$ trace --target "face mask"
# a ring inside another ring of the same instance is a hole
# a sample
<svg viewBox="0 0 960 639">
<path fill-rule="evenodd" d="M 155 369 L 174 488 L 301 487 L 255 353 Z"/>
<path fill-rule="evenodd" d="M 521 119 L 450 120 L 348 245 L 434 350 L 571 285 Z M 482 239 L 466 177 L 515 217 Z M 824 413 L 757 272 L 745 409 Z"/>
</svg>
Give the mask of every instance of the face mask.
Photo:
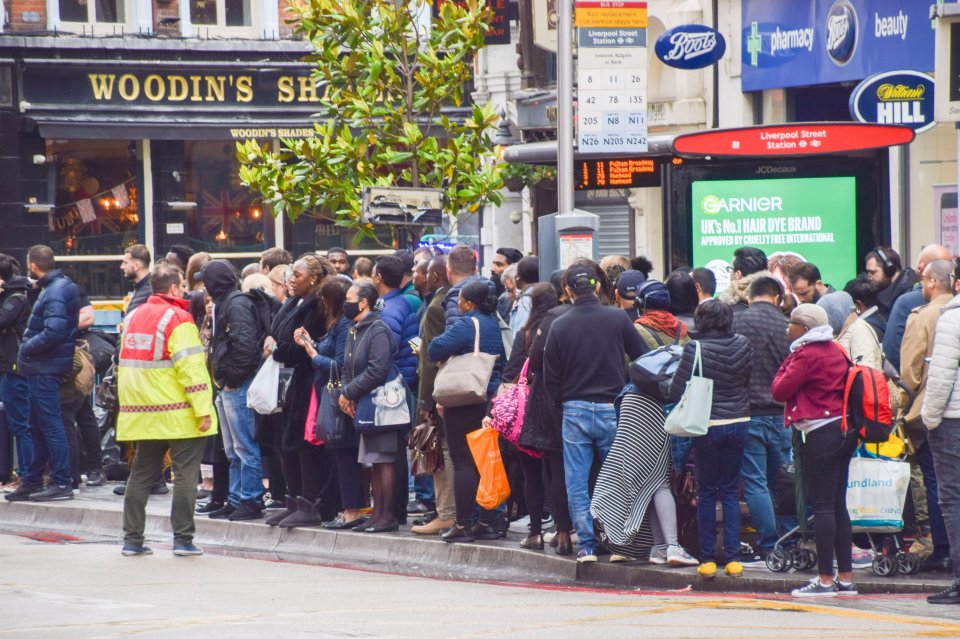
<svg viewBox="0 0 960 639">
<path fill-rule="evenodd" d="M 359 301 L 357 302 L 345 302 L 343 306 L 345 316 L 352 321 L 360 314 L 361 310 L 360 311 Z"/>
</svg>

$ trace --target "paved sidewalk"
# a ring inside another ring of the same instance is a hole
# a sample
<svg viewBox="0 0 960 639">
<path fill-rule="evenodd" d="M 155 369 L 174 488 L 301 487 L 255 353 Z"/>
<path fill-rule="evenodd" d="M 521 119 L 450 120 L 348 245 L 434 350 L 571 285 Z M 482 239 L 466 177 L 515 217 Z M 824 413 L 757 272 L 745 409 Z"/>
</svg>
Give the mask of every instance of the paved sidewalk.
<svg viewBox="0 0 960 639">
<path fill-rule="evenodd" d="M 641 563 L 610 564 L 604 556 L 595 564 L 578 565 L 572 557 L 558 557 L 549 546 L 542 552 L 519 549 L 523 535 L 509 532 L 508 539 L 470 544 L 447 544 L 435 537 L 415 537 L 405 526 L 399 533 L 373 534 L 327 531 L 319 528 L 283 529 L 267 527 L 262 520 L 251 522 L 232 522 L 197 516 L 197 544 L 229 551 L 265 554 L 281 559 L 321 564 L 349 564 L 387 572 L 482 580 L 628 588 L 725 592 L 784 593 L 812 578 L 812 573 L 773 573 L 764 568 L 748 570 L 739 579 L 720 575 L 708 581 L 697 576 L 695 568 L 673 569 Z M 41 504 L 0 500 L 0 529 L 49 531 L 81 537 L 88 536 L 117 540 L 119 552 L 123 498 L 112 494 L 113 485 L 79 490 L 74 500 Z M 938 591 L 948 586 L 952 580 L 949 575 L 925 573 L 915 576 L 877 577 L 868 569 L 855 572 L 860 593 L 916 593 Z M 151 543 L 171 543 L 169 523 L 170 495 L 149 498 L 146 536 Z"/>
</svg>

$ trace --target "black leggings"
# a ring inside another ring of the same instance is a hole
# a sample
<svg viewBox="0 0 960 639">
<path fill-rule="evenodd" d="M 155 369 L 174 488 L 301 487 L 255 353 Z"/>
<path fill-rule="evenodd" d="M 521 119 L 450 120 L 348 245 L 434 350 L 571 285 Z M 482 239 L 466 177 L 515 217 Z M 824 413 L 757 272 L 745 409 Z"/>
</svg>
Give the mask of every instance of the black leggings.
<svg viewBox="0 0 960 639">
<path fill-rule="evenodd" d="M 453 465 L 457 525 L 468 526 L 473 522 L 479 478 L 479 474 L 466 439 L 466 435 L 482 426 L 482 421 L 486 414 L 487 403 L 452 408 L 445 408 L 443 419 L 444 432 Z M 492 523 L 494 519 L 493 511 L 481 510 L 481 519 L 486 523 Z"/>
<path fill-rule="evenodd" d="M 846 506 L 846 492 L 850 459 L 857 443 L 856 437 L 843 437 L 838 420 L 808 433 L 801 449 L 802 471 L 806 493 L 806 501 L 812 506 L 814 514 L 814 527 L 819 575 L 832 575 L 835 555 L 839 573 L 846 573 L 852 571 L 852 526 Z"/>
<path fill-rule="evenodd" d="M 543 473 L 545 469 L 548 476 L 550 500 L 558 531 L 569 532 L 573 527 L 569 512 L 565 482 L 562 451 L 547 451 L 540 460 L 520 451 L 516 451 L 516 456 L 519 460 L 523 471 L 526 508 L 530 517 L 530 535 L 541 534 L 542 518 L 544 510 L 545 494 Z"/>
<path fill-rule="evenodd" d="M 78 432 L 82 443 L 81 450 L 81 468 L 85 471 L 102 471 L 101 435 L 98 423 L 91 404 L 88 397 L 79 407 L 76 419 Z"/>
</svg>

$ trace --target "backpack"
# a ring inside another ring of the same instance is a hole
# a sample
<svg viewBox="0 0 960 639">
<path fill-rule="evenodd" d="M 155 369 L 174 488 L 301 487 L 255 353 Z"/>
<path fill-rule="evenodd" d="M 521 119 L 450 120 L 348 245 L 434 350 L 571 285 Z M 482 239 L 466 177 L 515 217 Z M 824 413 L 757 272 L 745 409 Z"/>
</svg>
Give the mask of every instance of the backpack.
<svg viewBox="0 0 960 639">
<path fill-rule="evenodd" d="M 527 377 L 530 361 L 527 357 L 521 372 L 517 384 L 503 385 L 498 395 L 491 400 L 490 405 L 489 416 L 485 422 L 524 453 L 536 458 L 542 457 L 542 453 L 521 447 L 518 443 L 524 420 L 529 392 Z"/>
<path fill-rule="evenodd" d="M 887 441 L 892 431 L 893 417 L 890 401 L 890 394 L 886 378 L 881 370 L 850 362 L 845 384 L 841 428 L 844 435 L 853 429 L 865 443 L 882 443 Z"/>
<path fill-rule="evenodd" d="M 683 352 L 683 347 L 680 343 L 681 336 L 679 327 L 674 342 L 665 345 L 656 332 L 647 330 L 660 346 L 643 354 L 632 362 L 629 367 L 630 381 L 643 393 L 663 402 L 668 400 L 672 379 L 679 365 Z"/>
<path fill-rule="evenodd" d="M 97 372 L 95 366 L 93 357 L 90 353 L 88 343 L 83 340 L 77 340 L 74 351 L 72 372 L 66 374 L 61 385 L 61 390 L 73 395 L 87 396 L 92 392 Z"/>
</svg>

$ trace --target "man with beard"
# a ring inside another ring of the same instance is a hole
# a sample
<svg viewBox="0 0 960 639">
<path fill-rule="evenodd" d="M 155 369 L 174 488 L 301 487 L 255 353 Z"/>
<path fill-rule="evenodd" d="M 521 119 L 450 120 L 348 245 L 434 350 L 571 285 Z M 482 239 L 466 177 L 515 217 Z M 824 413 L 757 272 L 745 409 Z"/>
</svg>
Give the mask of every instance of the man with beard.
<svg viewBox="0 0 960 639">
<path fill-rule="evenodd" d="M 149 282 L 151 255 L 148 247 L 142 244 L 135 244 L 125 249 L 120 268 L 125 278 L 134 284 L 132 295 L 125 312 L 128 314 L 147 301 L 151 294 L 151 288 Z"/>
<path fill-rule="evenodd" d="M 832 292 L 829 286 L 824 284 L 821 279 L 821 274 L 817 266 L 808 262 L 802 262 L 789 269 L 787 276 L 791 288 L 799 303 L 816 303 L 822 296 Z"/>
<path fill-rule="evenodd" d="M 507 247 L 500 247 L 496 252 L 491 267 L 491 279 L 494 283 L 496 287 L 496 293 L 498 297 L 506 291 L 501 279 L 503 272 L 507 267 L 520 261 L 523 257 L 522 252 L 516 249 Z"/>
</svg>

